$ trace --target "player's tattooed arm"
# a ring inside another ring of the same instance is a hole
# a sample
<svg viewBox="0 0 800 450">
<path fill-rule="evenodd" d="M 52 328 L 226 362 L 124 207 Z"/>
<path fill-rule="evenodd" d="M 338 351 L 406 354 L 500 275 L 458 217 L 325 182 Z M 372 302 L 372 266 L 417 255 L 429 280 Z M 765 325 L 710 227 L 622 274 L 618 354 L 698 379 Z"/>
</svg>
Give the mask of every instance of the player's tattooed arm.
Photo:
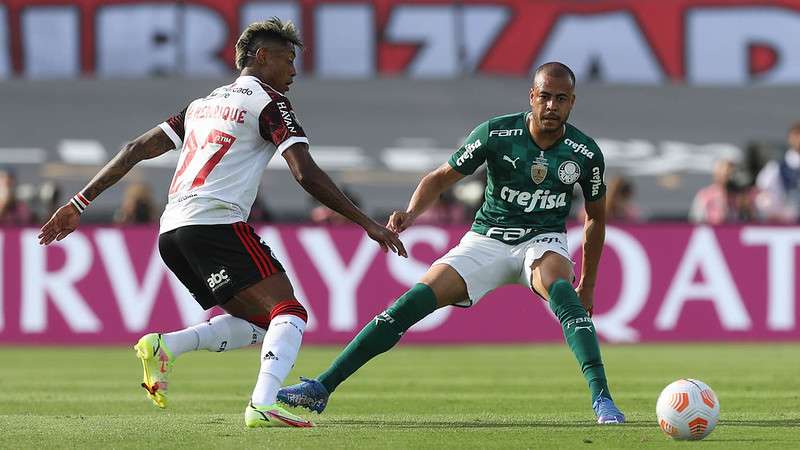
<svg viewBox="0 0 800 450">
<path fill-rule="evenodd" d="M 117 182 L 133 168 L 140 161 L 153 158 L 175 148 L 175 144 L 160 127 L 155 127 L 122 147 L 119 153 L 101 169 L 95 177 L 87 185 L 81 193 L 90 201 L 94 200 L 98 195 Z"/>
<path fill-rule="evenodd" d="M 593 294 L 597 276 L 598 267 L 605 239 L 606 212 L 605 201 L 605 196 L 601 196 L 598 200 L 586 202 L 585 206 L 586 216 L 584 227 L 584 238 L 582 268 L 582 273 L 577 292 L 584 306 L 591 315 L 593 304 Z"/>
<path fill-rule="evenodd" d="M 308 145 L 304 143 L 295 143 L 282 153 L 295 179 L 306 191 L 323 204 L 364 228 L 368 235 L 380 245 L 384 252 L 391 250 L 401 256 L 406 257 L 407 253 L 396 233 L 391 231 L 377 223 L 365 214 L 357 207 L 352 202 L 336 185 L 324 171 L 318 167 L 308 151 Z"/>
<path fill-rule="evenodd" d="M 158 156 L 175 147 L 173 141 L 159 128 L 154 128 L 127 144 L 123 148 L 92 180 L 81 193 L 84 197 L 90 201 L 96 198 L 99 194 L 122 178 L 130 169 L 140 161 Z M 42 227 L 38 237 L 41 245 L 47 245 L 54 241 L 59 241 L 74 231 L 80 224 L 80 213 L 76 206 L 70 201 L 58 209 Z"/>
</svg>

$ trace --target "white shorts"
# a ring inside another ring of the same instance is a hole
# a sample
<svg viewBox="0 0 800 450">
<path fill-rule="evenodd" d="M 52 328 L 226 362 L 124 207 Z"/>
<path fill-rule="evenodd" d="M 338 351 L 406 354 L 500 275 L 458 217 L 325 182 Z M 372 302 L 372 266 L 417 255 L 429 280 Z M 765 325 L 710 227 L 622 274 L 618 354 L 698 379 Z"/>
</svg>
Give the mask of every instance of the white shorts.
<svg viewBox="0 0 800 450">
<path fill-rule="evenodd" d="M 469 299 L 455 304 L 455 306 L 469 307 L 475 304 L 485 295 L 498 287 L 509 284 L 520 284 L 533 290 L 530 282 L 532 263 L 543 256 L 548 250 L 563 256 L 573 264 L 568 251 L 566 233 L 544 233 L 516 245 L 510 245 L 469 230 L 462 238 L 459 244 L 432 264 L 447 264 L 459 273 L 466 283 Z"/>
</svg>

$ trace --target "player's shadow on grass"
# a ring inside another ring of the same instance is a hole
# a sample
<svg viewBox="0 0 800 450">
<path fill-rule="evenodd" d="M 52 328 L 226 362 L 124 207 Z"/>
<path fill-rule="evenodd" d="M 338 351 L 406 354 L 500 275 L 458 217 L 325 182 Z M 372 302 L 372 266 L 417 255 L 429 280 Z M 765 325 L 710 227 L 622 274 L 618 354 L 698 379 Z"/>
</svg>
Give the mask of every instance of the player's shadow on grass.
<svg viewBox="0 0 800 450">
<path fill-rule="evenodd" d="M 337 420 L 329 423 L 334 425 L 373 426 L 408 429 L 443 428 L 453 429 L 486 428 L 596 428 L 597 424 L 593 420 L 558 422 L 559 423 L 540 421 L 468 421 L 430 420 L 385 419 L 375 420 Z M 628 428 L 653 428 L 653 423 L 649 421 L 630 421 L 621 426 Z"/>
</svg>

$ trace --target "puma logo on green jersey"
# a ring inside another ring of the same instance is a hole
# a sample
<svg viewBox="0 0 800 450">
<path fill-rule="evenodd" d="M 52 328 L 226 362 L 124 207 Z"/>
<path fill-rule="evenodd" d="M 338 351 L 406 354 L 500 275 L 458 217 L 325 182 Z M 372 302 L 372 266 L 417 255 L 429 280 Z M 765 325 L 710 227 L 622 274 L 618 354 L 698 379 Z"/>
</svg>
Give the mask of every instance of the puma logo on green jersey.
<svg viewBox="0 0 800 450">
<path fill-rule="evenodd" d="M 508 155 L 503 155 L 503 160 L 508 162 L 511 163 L 515 170 L 517 168 L 516 163 L 520 158 L 521 157 L 518 157 L 512 160 Z"/>
<path fill-rule="evenodd" d="M 516 204 L 525 208 L 523 212 L 530 212 L 536 209 L 553 209 L 566 206 L 566 193 L 554 194 L 551 195 L 549 190 L 543 190 L 539 189 L 533 192 L 518 191 L 504 186 L 500 192 L 500 197 L 509 203 Z"/>
</svg>

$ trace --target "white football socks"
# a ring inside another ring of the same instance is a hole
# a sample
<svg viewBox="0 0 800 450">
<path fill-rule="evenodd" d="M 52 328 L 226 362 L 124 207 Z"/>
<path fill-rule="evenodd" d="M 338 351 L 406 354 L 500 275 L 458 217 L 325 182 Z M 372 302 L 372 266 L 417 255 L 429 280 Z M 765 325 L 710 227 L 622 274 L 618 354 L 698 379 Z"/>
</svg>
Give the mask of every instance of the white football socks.
<svg viewBox="0 0 800 450">
<path fill-rule="evenodd" d="M 294 315 L 284 314 L 272 318 L 262 344 L 261 355 L 261 365 L 259 375 L 252 396 L 252 403 L 257 406 L 267 406 L 276 402 L 277 393 L 284 380 L 291 370 L 293 366 L 300 348 L 306 323 L 303 319 Z"/>
<path fill-rule="evenodd" d="M 172 352 L 174 359 L 186 352 L 202 349 L 218 352 L 239 348 L 261 342 L 265 334 L 265 330 L 247 321 L 227 314 L 212 317 L 206 322 L 186 328 L 182 330 L 162 335 L 165 345 Z"/>
</svg>

